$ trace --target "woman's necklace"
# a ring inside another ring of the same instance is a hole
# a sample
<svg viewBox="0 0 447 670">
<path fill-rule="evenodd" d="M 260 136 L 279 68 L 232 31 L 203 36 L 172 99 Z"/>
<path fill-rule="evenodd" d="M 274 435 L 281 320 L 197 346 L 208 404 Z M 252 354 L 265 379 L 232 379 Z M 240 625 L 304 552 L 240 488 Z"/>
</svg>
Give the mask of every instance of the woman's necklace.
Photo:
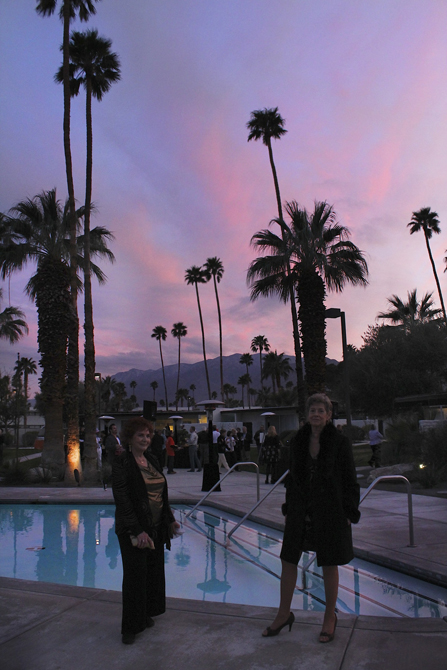
<svg viewBox="0 0 447 670">
<path fill-rule="evenodd" d="M 142 466 L 147 467 L 147 461 L 144 455 L 139 456 L 137 457 L 134 453 L 134 457 L 137 463 Z"/>
</svg>

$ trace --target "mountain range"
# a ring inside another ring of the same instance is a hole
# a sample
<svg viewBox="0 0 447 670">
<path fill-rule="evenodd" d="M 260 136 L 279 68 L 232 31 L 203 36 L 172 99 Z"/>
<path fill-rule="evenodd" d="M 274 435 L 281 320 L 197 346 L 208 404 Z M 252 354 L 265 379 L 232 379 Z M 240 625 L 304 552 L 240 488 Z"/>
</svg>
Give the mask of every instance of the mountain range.
<svg viewBox="0 0 447 670">
<path fill-rule="evenodd" d="M 125 384 L 128 396 L 132 393 L 130 383 L 134 380 L 137 384 L 134 392 L 140 405 L 146 400 L 154 400 L 154 391 L 150 386 L 151 382 L 157 382 L 158 386 L 155 392 L 155 400 L 164 399 L 164 389 L 162 368 L 151 370 L 140 370 L 135 368 L 112 375 L 115 380 Z M 190 385 L 195 385 L 194 397 L 196 401 L 208 399 L 204 362 L 202 360 L 194 364 L 181 363 L 179 388 L 185 388 L 190 389 Z M 236 397 L 241 397 L 241 387 L 237 385 L 238 378 L 246 372 L 246 366 L 239 363 L 242 354 L 237 353 L 232 355 L 223 357 L 223 371 L 224 383 L 229 383 L 235 386 L 238 390 Z M 207 359 L 208 372 L 210 381 L 211 391 L 216 391 L 220 400 L 220 359 L 217 357 L 213 359 Z M 174 400 L 176 390 L 178 369 L 178 364 L 165 365 L 165 374 L 169 402 Z M 253 363 L 248 369 L 252 380 L 250 388 L 261 389 L 259 354 L 253 354 Z M 338 365 L 338 361 L 326 357 L 326 363 Z M 291 366 L 294 367 L 294 356 L 288 356 Z M 295 375 L 292 373 L 288 379 L 296 383 Z M 263 385 L 272 386 L 268 379 Z M 246 398 L 246 388 L 244 392 Z"/>
</svg>

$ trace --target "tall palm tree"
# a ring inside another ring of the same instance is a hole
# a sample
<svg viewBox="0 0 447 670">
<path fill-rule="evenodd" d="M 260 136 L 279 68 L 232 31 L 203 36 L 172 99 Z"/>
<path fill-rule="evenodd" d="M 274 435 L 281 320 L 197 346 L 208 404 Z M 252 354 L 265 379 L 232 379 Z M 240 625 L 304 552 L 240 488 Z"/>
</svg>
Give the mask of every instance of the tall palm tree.
<svg viewBox="0 0 447 670">
<path fill-rule="evenodd" d="M 246 373 L 239 377 L 237 384 L 241 386 L 242 398 L 242 407 L 245 407 L 244 400 L 244 389 L 247 385 L 248 388 L 251 382 L 251 378 L 249 374 Z"/>
<path fill-rule="evenodd" d="M 23 373 L 24 381 L 23 386 L 25 403 L 24 404 L 24 426 L 27 427 L 28 396 L 28 378 L 30 374 L 37 374 L 37 367 L 35 362 L 32 358 L 22 357 L 17 361 L 15 369 L 18 375 L 22 375 Z"/>
<path fill-rule="evenodd" d="M 167 392 L 166 380 L 165 375 L 164 364 L 162 350 L 162 341 L 166 341 L 167 335 L 167 329 L 160 325 L 154 328 L 152 332 L 151 337 L 156 339 L 157 342 L 158 340 L 162 369 L 164 386 L 166 407 L 168 407 Z"/>
<path fill-rule="evenodd" d="M 183 404 L 184 400 L 188 400 L 189 394 L 188 389 L 184 388 L 178 388 L 175 395 L 176 408 L 176 412 L 178 409 L 178 405 L 179 399 L 181 404 L 181 408 L 183 408 Z"/>
<path fill-rule="evenodd" d="M 185 275 L 185 282 L 189 285 L 194 285 L 196 293 L 202 337 L 202 345 L 206 377 L 208 393 L 208 398 L 211 398 L 211 391 L 206 356 L 205 341 L 205 337 L 203 321 L 198 288 L 198 283 L 206 283 L 206 277 L 203 269 L 197 266 L 191 266 L 191 268 L 187 269 Z"/>
<path fill-rule="evenodd" d="M 229 405 L 230 400 L 229 396 L 234 394 L 237 393 L 237 388 L 233 385 L 229 383 L 225 383 L 223 391 L 224 389 L 225 402 L 228 407 Z"/>
<path fill-rule="evenodd" d="M 287 379 L 292 370 L 288 358 L 284 358 L 284 352 L 279 355 L 275 349 L 275 352 L 271 351 L 264 356 L 263 373 L 263 378 L 266 379 L 271 376 L 272 381 L 273 393 L 275 393 L 281 389 L 281 378 Z"/>
<path fill-rule="evenodd" d="M 85 376 L 84 388 L 85 394 L 85 418 L 84 463 L 85 475 L 87 479 L 92 480 L 96 478 L 97 445 L 96 440 L 95 361 L 93 310 L 90 267 L 90 222 L 92 186 L 93 143 L 92 120 L 92 96 L 101 102 L 103 96 L 110 88 L 112 83 L 120 79 L 120 64 L 117 55 L 111 52 L 111 40 L 99 37 L 97 30 L 89 30 L 84 33 L 74 31 L 71 36 L 69 45 L 70 67 L 70 88 L 72 96 L 77 96 L 82 85 L 86 92 L 86 133 L 87 137 L 85 203 L 84 210 L 84 292 Z M 64 80 L 63 64 L 55 75 L 55 80 L 61 84 Z"/>
<path fill-rule="evenodd" d="M 65 382 L 65 371 L 69 377 L 67 357 L 67 339 L 72 323 L 71 296 L 66 294 L 70 289 L 70 276 L 69 271 L 71 226 L 68 200 L 63 209 L 54 189 L 21 202 L 10 210 L 10 214 L 5 220 L 3 228 L 4 235 L 0 238 L 0 269 L 3 277 L 8 276 L 11 272 L 21 270 L 29 261 L 37 263 L 37 270 L 28 283 L 26 289 L 31 298 L 35 300 L 38 311 L 38 341 L 43 371 L 40 382 L 43 402 L 48 405 L 45 444 L 47 448 L 44 458 L 48 465 L 59 471 L 64 461 L 62 422 L 62 404 L 65 410 L 67 402 Z M 113 256 L 107 246 L 107 239 L 113 237 L 105 228 L 97 227 L 92 232 L 92 253 L 105 257 Z M 74 482 L 74 470 L 81 472 L 79 442 L 68 444 L 66 480 L 70 484 Z M 78 246 L 77 267 L 83 267 L 83 241 L 80 235 L 77 239 Z M 92 263 L 92 271 L 101 283 L 106 276 L 96 264 Z M 78 289 L 82 289 L 82 283 L 77 276 Z M 82 214 L 82 210 L 77 211 L 77 221 Z"/>
<path fill-rule="evenodd" d="M 416 212 L 413 212 L 412 219 L 407 225 L 410 229 L 410 234 L 423 230 L 427 250 L 431 264 L 437 288 L 441 306 L 445 324 L 447 325 L 447 317 L 442 293 L 429 241 L 434 233 L 440 234 L 441 230 L 439 226 L 439 221 L 438 214 L 429 207 L 425 207 Z"/>
<path fill-rule="evenodd" d="M 248 369 L 253 363 L 253 359 L 250 353 L 246 353 L 240 356 L 239 363 L 246 366 L 246 374 L 249 375 L 249 371 Z M 248 401 L 249 409 L 251 409 L 251 404 L 250 389 L 248 389 Z"/>
<path fill-rule="evenodd" d="M 285 236 L 281 225 L 283 218 L 282 203 L 276 169 L 274 161 L 271 140 L 280 139 L 287 131 L 284 127 L 285 121 L 278 112 L 278 107 L 253 111 L 250 120 L 247 124 L 249 132 L 248 141 L 261 139 L 268 149 L 276 196 L 278 213 L 278 221 L 281 228 L 281 235 Z M 287 302 L 287 294 L 290 301 L 293 333 L 298 395 L 298 408 L 300 416 L 304 416 L 305 408 L 305 397 L 302 370 L 302 361 L 296 302 L 295 288 L 292 281 L 286 283 L 287 288 L 284 301 Z M 290 278 L 291 270 L 288 260 L 286 260 L 285 273 Z"/>
<path fill-rule="evenodd" d="M 63 60 L 63 96 L 64 102 L 63 125 L 63 140 L 69 205 L 70 257 L 69 269 L 70 275 L 70 287 L 72 307 L 70 316 L 67 364 L 67 386 L 65 394 L 65 408 L 67 415 L 67 446 L 68 452 L 67 463 L 71 463 L 72 455 L 79 452 L 79 401 L 78 397 L 79 375 L 79 324 L 77 304 L 78 281 L 77 276 L 77 259 L 78 255 L 77 242 L 77 221 L 72 164 L 70 133 L 70 108 L 71 98 L 70 89 L 69 56 L 70 24 L 78 15 L 80 20 L 86 22 L 90 16 L 96 14 L 95 0 L 61 0 L 59 15 L 63 23 L 63 40 L 62 44 Z M 56 10 L 57 0 L 39 0 L 36 5 L 36 12 L 45 17 L 53 14 Z M 70 467 L 67 472 L 71 484 L 75 486 L 74 468 Z"/>
<path fill-rule="evenodd" d="M 27 323 L 24 319 L 25 314 L 19 309 L 15 307 L 9 306 L 0 312 L 0 339 L 7 339 L 12 344 L 16 343 L 19 339 L 29 332 Z M 0 287 L 0 303 L 2 298 L 3 292 Z"/>
<path fill-rule="evenodd" d="M 382 312 L 377 315 L 377 318 L 388 320 L 394 324 L 402 326 L 405 332 L 409 332 L 413 327 L 419 323 L 425 323 L 435 318 L 441 313 L 441 309 L 433 309 L 434 300 L 432 299 L 433 293 L 426 293 L 420 302 L 417 297 L 417 288 L 412 291 L 407 293 L 407 302 L 402 301 L 396 294 L 387 299 L 391 306 L 388 312 Z"/>
<path fill-rule="evenodd" d="M 178 370 L 176 390 L 176 412 L 178 409 L 178 401 L 177 397 L 179 388 L 180 372 L 181 350 L 181 338 L 187 336 L 187 326 L 183 322 L 174 323 L 171 331 L 172 336 L 178 339 Z"/>
<path fill-rule="evenodd" d="M 158 384 L 155 380 L 150 383 L 150 386 L 153 390 L 153 400 L 155 403 L 155 394 L 157 387 L 158 389 Z"/>
<path fill-rule="evenodd" d="M 134 380 L 132 380 L 129 385 L 132 391 L 131 399 L 137 406 L 137 399 L 135 394 L 135 390 L 137 386 L 137 382 Z"/>
<path fill-rule="evenodd" d="M 262 356 L 262 352 L 265 351 L 266 353 L 270 350 L 270 346 L 266 337 L 262 335 L 258 335 L 252 339 L 251 346 L 251 350 L 255 353 L 259 351 L 260 359 L 260 380 L 262 380 L 262 373 L 263 367 Z"/>
<path fill-rule="evenodd" d="M 325 327 L 325 302 L 326 290 L 340 292 L 348 282 L 353 285 L 367 285 L 367 264 L 362 252 L 349 239 L 349 230 L 337 222 L 333 208 L 325 202 L 316 202 L 312 213 L 299 209 L 298 204 L 293 201 L 286 204 L 285 209 L 291 220 L 289 225 L 282 221 L 283 234 L 280 238 L 269 230 L 260 231 L 253 236 L 252 243 L 257 248 L 270 251 L 270 255 L 259 257 L 252 262 L 248 271 L 248 280 L 251 285 L 251 300 L 256 299 L 260 295 L 279 295 L 283 300 L 288 288 L 289 281 L 284 271 L 287 257 L 291 268 L 291 276 L 297 288 L 307 390 L 309 394 L 325 391 L 325 360 L 326 350 Z"/>
<path fill-rule="evenodd" d="M 41 462 L 52 469 L 57 475 L 62 477 L 64 471 L 63 424 L 62 414 L 64 398 L 65 382 L 67 336 L 71 316 L 70 277 L 68 264 L 66 260 L 66 229 L 63 224 L 63 211 L 54 191 L 41 194 L 34 199 L 21 202 L 11 210 L 9 226 L 13 233 L 5 245 L 0 244 L 0 265 L 3 278 L 14 271 L 20 270 L 30 261 L 37 262 L 37 269 L 30 279 L 26 287 L 26 292 L 36 303 L 38 314 L 38 349 L 41 356 L 42 375 L 40 381 L 41 394 L 45 405 L 45 419 L 46 433 Z"/>
<path fill-rule="evenodd" d="M 220 372 L 221 399 L 223 400 L 223 348 L 222 325 L 220 303 L 218 294 L 217 285 L 221 280 L 224 272 L 224 268 L 221 260 L 217 257 L 212 257 L 207 259 L 203 267 L 205 274 L 206 281 L 210 281 L 211 277 L 213 278 L 218 315 L 219 332 Z"/>
<path fill-rule="evenodd" d="M 121 408 L 122 403 L 127 394 L 126 388 L 124 382 L 120 382 L 113 379 L 112 380 L 111 388 L 114 395 L 113 401 L 114 409 L 113 411 L 119 412 Z"/>
</svg>

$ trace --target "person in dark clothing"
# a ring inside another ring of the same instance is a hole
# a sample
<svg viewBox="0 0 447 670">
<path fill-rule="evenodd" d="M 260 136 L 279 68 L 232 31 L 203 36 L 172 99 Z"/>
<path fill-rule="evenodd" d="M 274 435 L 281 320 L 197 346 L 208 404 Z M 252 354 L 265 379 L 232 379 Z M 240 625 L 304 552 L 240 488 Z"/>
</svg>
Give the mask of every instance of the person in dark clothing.
<svg viewBox="0 0 447 670">
<path fill-rule="evenodd" d="M 295 618 L 290 608 L 297 577 L 297 565 L 303 551 L 316 551 L 318 565 L 322 566 L 326 601 L 326 607 L 319 641 L 324 644 L 333 640 L 337 621 L 335 609 L 338 592 L 338 565 L 348 564 L 353 559 L 351 524 L 359 521 L 359 491 L 351 446 L 347 438 L 339 433 L 331 422 L 332 404 L 325 394 L 313 394 L 307 401 L 307 424 L 299 430 L 291 444 L 290 471 L 286 481 L 286 501 L 282 508 L 286 519 L 281 558 L 282 564 L 280 605 L 275 620 L 263 633 L 264 637 L 277 635 L 283 627 L 288 625 L 290 630 Z"/>
<path fill-rule="evenodd" d="M 151 443 L 149 449 L 149 453 L 153 455 L 157 460 L 159 464 L 159 468 L 162 472 L 164 464 L 164 449 L 163 451 L 164 442 L 163 438 L 159 430 L 155 430 L 154 434 L 152 437 Z"/>
<path fill-rule="evenodd" d="M 153 616 L 157 616 L 165 612 L 164 546 L 170 550 L 170 540 L 179 533 L 180 525 L 176 522 L 169 505 L 166 479 L 160 470 L 158 461 L 147 451 L 153 432 L 153 425 L 144 418 L 136 417 L 126 423 L 121 436 L 125 450 L 114 458 L 112 469 L 113 494 L 116 506 L 115 519 L 115 531 L 118 537 L 123 565 L 122 602 L 122 640 L 124 644 L 133 644 L 136 634 L 154 625 Z"/>
<path fill-rule="evenodd" d="M 268 484 L 270 475 L 270 483 L 274 484 L 276 468 L 279 458 L 280 447 L 281 443 L 277 434 L 275 426 L 271 425 L 268 429 L 264 442 L 262 450 L 263 460 L 266 466 L 266 478 L 265 483 Z"/>
</svg>

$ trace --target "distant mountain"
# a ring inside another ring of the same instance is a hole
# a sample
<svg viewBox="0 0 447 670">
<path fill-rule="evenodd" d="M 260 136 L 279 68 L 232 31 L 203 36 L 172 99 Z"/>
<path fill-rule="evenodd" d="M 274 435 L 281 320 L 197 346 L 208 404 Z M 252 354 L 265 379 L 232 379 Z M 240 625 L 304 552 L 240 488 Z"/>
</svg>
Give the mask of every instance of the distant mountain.
<svg viewBox="0 0 447 670">
<path fill-rule="evenodd" d="M 151 382 L 155 381 L 159 384 L 154 396 L 156 400 L 164 399 L 164 392 L 162 368 L 154 370 L 139 370 L 134 368 L 130 370 L 112 375 L 116 381 L 123 382 L 126 386 L 128 397 L 131 393 L 130 384 L 133 380 L 137 383 L 135 394 L 140 405 L 146 400 L 153 400 L 153 390 L 150 386 Z M 180 367 L 180 380 L 179 387 L 189 389 L 191 385 L 195 385 L 194 397 L 197 402 L 208 398 L 208 392 L 206 382 L 204 362 L 203 360 L 193 364 L 182 363 Z M 238 362 L 242 354 L 237 353 L 230 356 L 223 356 L 223 369 L 224 383 L 230 383 L 238 389 L 237 397 L 241 397 L 241 387 L 237 385 L 238 378 L 246 372 L 246 367 Z M 216 391 L 220 400 L 220 364 L 219 357 L 207 360 L 208 371 L 210 380 L 211 391 Z M 174 400 L 176 389 L 178 368 L 177 364 L 165 366 L 165 372 L 169 403 Z M 261 388 L 260 375 L 259 354 L 253 354 L 253 365 L 248 368 L 252 380 L 251 388 Z M 336 360 L 326 358 L 326 364 L 339 364 Z M 295 375 L 293 374 L 288 378 L 295 383 Z M 293 367 L 294 357 L 288 356 Z"/>
</svg>

